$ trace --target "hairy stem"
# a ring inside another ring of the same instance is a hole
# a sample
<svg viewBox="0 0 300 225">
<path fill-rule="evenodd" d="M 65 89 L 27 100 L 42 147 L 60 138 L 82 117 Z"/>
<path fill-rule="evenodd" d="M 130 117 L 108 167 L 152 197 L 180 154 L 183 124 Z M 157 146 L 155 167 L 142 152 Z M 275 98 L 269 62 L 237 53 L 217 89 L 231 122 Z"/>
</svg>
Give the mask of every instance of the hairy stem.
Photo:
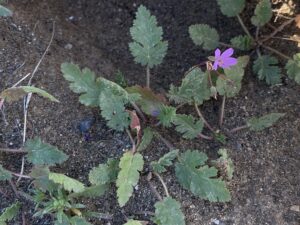
<svg viewBox="0 0 300 225">
<path fill-rule="evenodd" d="M 292 60 L 292 58 L 288 56 L 273 48 L 265 45 L 263 44 L 261 44 L 261 48 L 262 47 L 274 53 L 283 58 L 287 60 Z"/>
<path fill-rule="evenodd" d="M 148 65 L 146 68 L 146 77 L 147 75 L 146 80 L 146 87 L 149 88 L 150 88 L 150 76 L 151 78 L 150 69 Z"/>
<path fill-rule="evenodd" d="M 212 127 L 207 121 L 204 117 L 199 108 L 197 104 L 195 102 L 194 104 L 195 108 L 199 117 L 203 120 L 204 124 L 208 127 L 208 129 L 214 133 L 214 131 Z"/>
<path fill-rule="evenodd" d="M 199 137 L 206 140 L 213 140 L 213 137 L 205 135 L 201 133 L 199 133 L 198 136 Z"/>
<path fill-rule="evenodd" d="M 229 44 L 223 42 L 219 42 L 219 45 L 230 48 L 233 48 L 233 46 Z"/>
<path fill-rule="evenodd" d="M 167 186 L 166 185 L 164 181 L 160 175 L 158 173 L 154 172 L 153 173 L 160 181 L 164 189 L 165 193 L 167 197 L 170 197 Z"/>
<path fill-rule="evenodd" d="M 241 130 L 249 128 L 249 126 L 247 125 L 242 125 L 244 126 L 237 127 L 229 131 L 230 133 L 234 133 Z"/>
<path fill-rule="evenodd" d="M 21 148 L 17 149 L 12 149 L 4 148 L 0 148 L 0 152 L 15 153 L 26 153 L 27 151 Z"/>
<path fill-rule="evenodd" d="M 219 122 L 220 128 L 223 124 L 224 119 L 225 107 L 226 97 L 224 94 L 222 101 L 221 109 L 220 113 L 220 117 Z"/>
<path fill-rule="evenodd" d="M 253 39 L 254 39 L 250 33 L 248 29 L 241 18 L 240 15 L 237 15 L 237 18 L 239 22 L 242 27 L 242 28 L 247 35 Z"/>
</svg>

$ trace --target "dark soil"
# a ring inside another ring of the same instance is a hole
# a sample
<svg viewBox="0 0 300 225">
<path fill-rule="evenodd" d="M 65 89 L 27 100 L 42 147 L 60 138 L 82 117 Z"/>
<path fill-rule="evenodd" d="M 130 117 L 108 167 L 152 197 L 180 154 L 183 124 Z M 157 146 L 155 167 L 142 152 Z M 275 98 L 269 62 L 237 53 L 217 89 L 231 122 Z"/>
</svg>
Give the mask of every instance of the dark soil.
<svg viewBox="0 0 300 225">
<path fill-rule="evenodd" d="M 183 1 L 165 0 L 137 1 L 100 0 L 10 0 L 7 5 L 15 12 L 12 18 L 0 19 L 0 90 L 10 87 L 22 77 L 33 70 L 47 46 L 55 23 L 55 37 L 50 49 L 33 80 L 33 85 L 47 90 L 60 100 L 60 104 L 52 103 L 36 96 L 32 98 L 29 109 L 27 138 L 39 136 L 45 141 L 58 147 L 71 157 L 67 162 L 55 170 L 87 183 L 88 170 L 111 157 L 119 157 L 131 144 L 126 134 L 116 132 L 106 127 L 105 122 L 100 116 L 99 109 L 86 108 L 78 102 L 78 96 L 70 90 L 60 71 L 60 63 L 71 61 L 90 68 L 100 75 L 112 80 L 116 71 L 120 69 L 130 84 L 144 84 L 145 70 L 134 62 L 127 47 L 130 40 L 129 29 L 132 24 L 137 7 L 142 3 L 158 18 L 159 24 L 163 26 L 165 39 L 169 41 L 169 50 L 163 64 L 153 70 L 152 86 L 156 91 L 167 92 L 170 83 L 178 84 L 187 69 L 205 59 L 211 52 L 206 52 L 194 45 L 188 35 L 188 26 L 197 23 L 207 23 L 219 30 L 222 41 L 226 42 L 233 36 L 243 33 L 236 19 L 225 18 L 220 12 L 214 0 L 187 0 Z M 236 133 L 226 145 L 235 165 L 234 179 L 228 184 L 232 195 L 231 203 L 212 203 L 193 197 L 191 193 L 181 188 L 174 177 L 174 171 L 169 171 L 164 177 L 172 196 L 181 202 L 187 224 L 198 225 L 220 224 L 233 225 L 300 225 L 300 212 L 294 211 L 290 207 L 300 205 L 300 100 L 300 87 L 285 77 L 281 86 L 269 87 L 257 80 L 249 67 L 241 92 L 238 97 L 227 100 L 225 127 L 233 128 L 244 124 L 245 118 L 263 115 L 270 112 L 279 112 L 286 113 L 285 117 L 273 127 L 257 133 L 246 131 Z M 147 183 L 143 176 L 128 205 L 123 210 L 118 207 L 114 188 L 102 198 L 86 202 L 91 209 L 113 215 L 113 219 L 109 221 L 93 221 L 93 224 L 107 224 L 120 225 L 126 222 L 125 216 L 149 220 L 151 216 L 138 216 L 137 212 L 154 210 L 153 206 L 156 200 Z M 0 147 L 16 148 L 22 146 L 23 106 L 21 101 L 10 105 L 5 104 L 5 109 L 0 118 Z M 163 131 L 166 138 L 182 151 L 189 149 L 198 149 L 206 152 L 212 160 L 216 158 L 218 149 L 224 146 L 216 142 L 199 140 L 185 141 L 170 130 Z M 24 201 L 23 209 L 27 224 L 37 225 L 52 224 L 50 217 L 31 219 L 35 207 L 28 202 Z M 0 183 L 0 209 L 7 207 L 16 199 L 8 183 Z M 0 153 L 0 161 L 3 166 L 13 171 L 20 171 L 22 157 Z M 143 154 L 147 162 L 158 158 L 169 150 L 162 143 L 151 145 Z M 206 103 L 202 109 L 210 123 L 217 124 L 220 101 Z M 91 117 L 96 120 L 90 131 L 90 138 L 87 142 L 77 129 L 78 122 Z M 290 55 L 300 50 L 292 43 L 280 44 L 276 42 L 275 47 Z M 247 22 L 255 4 L 249 3 L 244 18 Z M 18 187 L 24 190 L 30 189 L 30 184 L 22 179 Z M 30 171 L 31 165 L 25 164 L 25 175 Z M 288 34 L 300 32 L 291 26 Z M 155 183 L 159 191 L 163 193 L 159 183 Z M 21 224 L 21 218 L 13 224 Z M 266 34 L 271 31 L 263 30 Z"/>
</svg>

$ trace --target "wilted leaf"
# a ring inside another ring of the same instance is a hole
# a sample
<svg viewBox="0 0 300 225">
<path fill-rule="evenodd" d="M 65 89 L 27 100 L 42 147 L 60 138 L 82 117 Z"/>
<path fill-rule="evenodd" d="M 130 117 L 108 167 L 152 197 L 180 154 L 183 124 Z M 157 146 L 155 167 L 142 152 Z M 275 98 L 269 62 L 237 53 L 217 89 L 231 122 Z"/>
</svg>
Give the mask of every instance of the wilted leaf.
<svg viewBox="0 0 300 225">
<path fill-rule="evenodd" d="M 203 128 L 204 125 L 202 120 L 199 120 L 195 121 L 195 119 L 193 116 L 189 115 L 183 115 L 177 114 L 173 121 L 173 122 L 176 126 L 176 131 L 177 131 L 182 134 L 183 137 L 187 139 L 191 139 L 195 138 L 202 132 Z"/>
<path fill-rule="evenodd" d="M 156 17 L 151 15 L 149 11 L 142 4 L 138 9 L 133 25 L 130 29 L 130 33 L 132 38 L 134 42 L 130 42 L 129 46 L 131 53 L 135 58 L 136 62 L 141 64 L 150 68 L 161 63 L 166 53 L 168 46 L 168 42 L 162 40 L 163 33 L 162 28 L 157 26 L 157 22 Z"/>
<path fill-rule="evenodd" d="M 21 204 L 17 202 L 18 203 L 15 203 L 9 207 L 5 208 L 3 211 L 3 212 L 0 217 L 0 224 L 2 225 L 6 225 L 6 221 L 7 222 L 11 221 L 14 217 L 16 217 L 18 213 L 21 206 Z"/>
<path fill-rule="evenodd" d="M 151 166 L 152 166 L 154 172 L 161 173 L 166 172 L 166 167 L 171 166 L 173 162 L 172 162 L 178 155 L 179 150 L 173 150 L 166 154 L 157 161 L 151 162 Z"/>
<path fill-rule="evenodd" d="M 117 177 L 119 170 L 119 166 L 118 168 L 119 161 L 114 159 L 108 159 L 107 163 L 105 164 L 101 164 L 97 167 L 95 167 L 90 171 L 89 176 L 89 181 L 94 185 L 99 185 L 108 184 L 115 181 Z"/>
<path fill-rule="evenodd" d="M 287 71 L 287 75 L 288 73 L 289 78 L 295 80 L 299 85 L 300 83 L 300 53 L 298 53 L 293 56 L 293 60 L 289 60 L 286 65 L 285 68 Z"/>
<path fill-rule="evenodd" d="M 258 27 L 261 27 L 268 23 L 271 20 L 272 16 L 272 11 L 271 4 L 270 0 L 261 0 L 257 5 L 255 9 L 254 15 L 251 19 L 252 24 Z"/>
<path fill-rule="evenodd" d="M 274 57 L 266 55 L 264 55 L 257 58 L 254 63 L 253 69 L 256 74 L 257 74 L 259 79 L 262 80 L 266 80 L 267 84 L 271 85 L 275 85 L 276 84 L 281 83 L 281 71 L 279 67 L 277 66 L 278 62 L 278 60 Z"/>
<path fill-rule="evenodd" d="M 243 10 L 245 7 L 245 0 L 229 0 L 231 1 L 225 0 L 217 0 L 218 4 L 220 7 L 222 14 L 226 15 L 224 16 L 233 17 L 239 15 Z"/>
<path fill-rule="evenodd" d="M 12 177 L 11 173 L 5 169 L 4 169 L 2 165 L 0 163 L 0 181 L 10 180 Z"/>
<path fill-rule="evenodd" d="M 116 183 L 118 189 L 117 190 L 118 201 L 120 206 L 123 207 L 127 202 L 131 196 L 133 192 L 133 187 L 138 184 L 139 176 L 139 172 L 142 171 L 144 163 L 142 155 L 138 153 L 136 154 L 131 153 L 133 152 L 126 152 L 122 157 L 120 160 L 119 166 L 121 170 L 120 169 Z"/>
<path fill-rule="evenodd" d="M 164 105 L 161 109 L 160 113 L 158 117 L 159 120 L 164 127 L 170 127 L 172 124 L 172 122 L 176 115 L 176 108 L 171 106 L 168 106 Z"/>
<path fill-rule="evenodd" d="M 299 29 L 300 27 L 300 14 L 298 14 L 297 16 L 296 14 L 295 21 L 296 25 Z"/>
<path fill-rule="evenodd" d="M 185 225 L 184 216 L 183 212 L 182 214 L 180 203 L 174 199 L 170 197 L 166 197 L 163 201 L 157 202 L 155 205 L 155 215 L 153 219 L 153 222 L 158 225 Z"/>
<path fill-rule="evenodd" d="M 203 46 L 203 49 L 208 50 L 212 50 L 219 46 L 219 35 L 216 29 L 212 28 L 208 25 L 204 24 L 197 24 L 195 25 L 191 25 L 189 28 L 189 33 L 191 38 L 195 44 L 196 45 Z"/>
<path fill-rule="evenodd" d="M 132 111 L 128 110 L 128 111 L 130 115 L 131 121 L 130 126 L 131 130 L 136 130 L 138 139 L 140 139 L 141 126 L 139 117 L 137 115 L 135 111 Z"/>
<path fill-rule="evenodd" d="M 78 181 L 63 174 L 58 173 L 54 173 L 50 172 L 49 175 L 49 179 L 58 184 L 59 184 L 63 185 L 64 189 L 70 192 L 72 192 L 79 193 L 84 191 L 85 189 L 84 184 L 79 181 Z"/>
<path fill-rule="evenodd" d="M 49 165 L 49 166 L 62 163 L 68 159 L 68 156 L 56 147 L 46 143 L 43 143 L 40 138 L 36 138 L 31 140 L 27 140 L 25 144 L 25 149 L 28 151 L 27 158 L 28 161 L 35 165 Z"/>
<path fill-rule="evenodd" d="M 247 125 L 249 126 L 250 130 L 255 131 L 260 131 L 266 128 L 270 127 L 274 124 L 281 118 L 286 114 L 282 113 L 271 113 L 264 116 L 257 118 L 255 117 L 247 120 Z"/>
<path fill-rule="evenodd" d="M 7 17 L 8 16 L 12 16 L 12 11 L 5 7 L 0 5 L 0 16 Z"/>
<path fill-rule="evenodd" d="M 230 41 L 234 48 L 246 51 L 251 50 L 254 44 L 253 39 L 247 35 L 239 35 L 239 36 L 232 38 Z"/>
<path fill-rule="evenodd" d="M 214 167 L 209 167 L 206 165 L 204 165 L 207 159 L 206 154 L 196 151 L 192 151 L 188 150 L 188 151 L 180 155 L 178 164 L 176 162 L 176 176 L 180 184 L 185 188 L 191 191 L 195 195 L 200 197 L 203 199 L 208 200 L 212 202 L 226 202 L 231 200 L 230 193 L 226 187 L 225 182 L 218 178 L 215 178 L 218 173 L 217 169 Z"/>
<path fill-rule="evenodd" d="M 143 133 L 143 135 L 142 140 L 138 147 L 137 146 L 137 151 L 142 151 L 146 149 L 150 144 L 153 138 L 153 130 L 152 132 L 151 128 L 148 127 L 143 130 L 144 135 Z"/>
</svg>

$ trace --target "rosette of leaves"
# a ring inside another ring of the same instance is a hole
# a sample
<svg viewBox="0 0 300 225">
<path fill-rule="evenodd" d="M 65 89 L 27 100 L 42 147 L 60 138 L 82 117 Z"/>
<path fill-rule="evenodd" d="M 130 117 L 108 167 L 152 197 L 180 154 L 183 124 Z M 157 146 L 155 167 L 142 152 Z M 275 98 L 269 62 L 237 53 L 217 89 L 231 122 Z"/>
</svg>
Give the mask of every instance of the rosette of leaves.
<svg viewBox="0 0 300 225">
<path fill-rule="evenodd" d="M 300 84 L 300 53 L 298 53 L 293 56 L 293 59 L 288 60 L 288 61 L 285 67 L 287 71 L 289 78 L 295 80 L 296 83 Z"/>
<path fill-rule="evenodd" d="M 203 199 L 208 200 L 212 202 L 226 202 L 231 200 L 230 194 L 228 190 L 224 181 L 217 177 L 219 171 L 214 167 L 210 167 L 207 165 L 205 165 L 208 158 L 206 154 L 202 152 L 189 150 L 179 156 L 178 161 L 175 166 L 176 176 L 180 184 L 186 189 L 190 191 L 195 195 Z"/>
<path fill-rule="evenodd" d="M 168 45 L 168 42 L 162 39 L 163 32 L 162 28 L 157 26 L 157 22 L 156 17 L 151 15 L 149 10 L 145 7 L 142 4 L 138 9 L 136 13 L 136 18 L 133 23 L 133 25 L 130 30 L 130 33 L 133 40 L 129 45 L 131 53 L 134 57 L 136 62 L 144 66 L 151 68 L 161 63 L 166 53 Z"/>
</svg>

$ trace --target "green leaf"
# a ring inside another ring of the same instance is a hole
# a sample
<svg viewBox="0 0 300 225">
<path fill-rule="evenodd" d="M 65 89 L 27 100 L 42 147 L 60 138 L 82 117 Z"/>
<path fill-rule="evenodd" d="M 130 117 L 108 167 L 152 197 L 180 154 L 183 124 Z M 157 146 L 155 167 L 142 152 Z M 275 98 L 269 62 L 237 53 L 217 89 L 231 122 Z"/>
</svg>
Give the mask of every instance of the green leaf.
<svg viewBox="0 0 300 225">
<path fill-rule="evenodd" d="M 257 74 L 259 79 L 262 80 L 266 80 L 267 84 L 271 85 L 275 85 L 276 84 L 281 83 L 281 71 L 279 67 L 277 66 L 278 62 L 278 60 L 274 57 L 266 55 L 264 55 L 257 58 L 254 63 L 253 69 L 256 74 Z"/>
<path fill-rule="evenodd" d="M 171 85 L 169 93 L 169 98 L 174 101 L 178 104 L 183 104 L 187 103 L 191 105 L 198 104 L 196 105 L 201 105 L 206 100 L 210 99 L 211 93 L 210 86 L 209 88 L 208 74 L 204 72 L 200 69 L 200 68 L 196 67 L 191 69 L 183 79 L 180 87 L 175 87 Z"/>
<path fill-rule="evenodd" d="M 152 132 L 151 128 L 148 127 L 144 129 L 143 132 L 144 133 L 140 144 L 139 145 L 137 149 L 138 152 L 145 150 L 150 144 L 152 140 L 154 135 L 153 134 L 153 130 Z"/>
<path fill-rule="evenodd" d="M 247 35 L 239 35 L 239 36 L 232 38 L 230 41 L 234 48 L 246 51 L 251 50 L 254 44 L 253 39 Z"/>
<path fill-rule="evenodd" d="M 194 24 L 196 25 L 191 25 L 189 28 L 189 34 L 195 45 L 203 46 L 203 49 L 208 50 L 213 50 L 218 47 L 219 43 L 219 35 L 216 29 L 212 28 L 208 25 L 204 24 Z"/>
<path fill-rule="evenodd" d="M 138 153 L 136 154 L 131 153 L 133 152 L 125 152 L 121 159 L 119 166 L 121 170 L 119 172 L 116 184 L 118 189 L 117 190 L 118 201 L 120 206 L 123 207 L 127 202 L 132 195 L 134 186 L 137 185 L 139 178 L 139 172 L 142 171 L 144 163 L 142 155 Z"/>
<path fill-rule="evenodd" d="M 5 7 L 0 5 L 0 16 L 4 17 L 11 16 L 12 16 L 12 11 Z"/>
<path fill-rule="evenodd" d="M 3 212 L 0 217 L 0 224 L 2 225 L 6 225 L 6 221 L 7 222 L 11 221 L 14 217 L 16 217 L 18 213 L 21 206 L 21 204 L 17 202 L 17 203 L 12 204 L 11 206 L 4 209 Z"/>
<path fill-rule="evenodd" d="M 128 222 L 123 225 L 144 225 L 139 221 L 133 220 L 129 220 Z"/>
<path fill-rule="evenodd" d="M 270 127 L 274 124 L 281 118 L 286 114 L 283 113 L 272 113 L 268 114 L 258 118 L 257 117 L 253 117 L 253 118 L 247 120 L 247 125 L 249 126 L 250 130 L 255 131 L 260 131 L 266 128 Z"/>
<path fill-rule="evenodd" d="M 49 179 L 49 175 L 50 171 L 48 167 L 33 167 L 29 175 L 34 178 L 33 185 L 34 183 L 34 187 L 45 192 L 47 191 L 52 192 L 56 190 L 57 190 L 58 186 L 57 184 L 50 180 Z"/>
<path fill-rule="evenodd" d="M 227 178 L 230 180 L 233 178 L 234 166 L 232 161 L 230 157 L 228 156 L 227 149 L 226 149 L 222 148 L 224 149 L 219 149 L 218 154 L 221 156 L 218 159 L 213 161 L 213 163 L 217 165 L 220 168 L 224 169 L 226 173 Z"/>
<path fill-rule="evenodd" d="M 292 79 L 296 81 L 296 83 L 300 84 L 300 53 L 298 53 L 293 56 L 293 60 L 288 60 L 288 61 L 285 67 L 287 71 L 287 73 L 290 79 Z"/>
<path fill-rule="evenodd" d="M 49 144 L 45 143 L 42 142 L 40 138 L 36 138 L 31 140 L 27 140 L 25 144 L 25 149 L 28 151 L 27 158 L 28 161 L 35 165 L 49 165 L 49 166 L 62 163 L 68 159 L 68 156 L 57 148 Z"/>
<path fill-rule="evenodd" d="M 106 184 L 98 184 L 100 185 L 96 185 L 88 187 L 85 188 L 84 191 L 76 193 L 72 193 L 68 196 L 71 198 L 82 198 L 80 197 L 87 198 L 91 198 L 100 197 L 105 194 L 105 193 L 108 189 L 109 186 Z"/>
<path fill-rule="evenodd" d="M 119 70 L 117 70 L 117 72 L 115 74 L 114 82 L 123 88 L 126 88 L 128 83 L 127 82 L 127 81 L 123 73 Z"/>
<path fill-rule="evenodd" d="M 217 2 L 220 7 L 222 14 L 228 17 L 232 17 L 237 16 L 244 10 L 245 6 L 245 0 L 229 0 L 231 1 L 225 0 L 217 0 Z"/>
<path fill-rule="evenodd" d="M 71 225 L 92 225 L 92 224 L 88 222 L 83 218 L 78 216 L 74 216 L 76 217 L 73 217 L 70 219 Z"/>
<path fill-rule="evenodd" d="M 99 97 L 102 90 L 101 83 L 100 85 L 100 81 L 96 80 L 95 74 L 90 69 L 86 68 L 81 71 L 78 65 L 77 65 L 70 63 L 63 63 L 61 66 L 61 70 L 65 79 L 70 82 L 70 89 L 74 92 L 78 94 L 81 94 L 79 100 L 81 103 L 87 106 L 98 106 Z"/>
<path fill-rule="evenodd" d="M 166 197 L 164 200 L 155 204 L 155 217 L 153 218 L 153 222 L 158 225 L 185 225 L 184 216 L 183 212 L 182 214 L 180 203 L 174 199 L 170 197 Z"/>
<path fill-rule="evenodd" d="M 54 173 L 50 172 L 49 175 L 49 179 L 58 184 L 61 184 L 64 188 L 66 190 L 70 192 L 72 192 L 79 193 L 84 191 L 85 189 L 84 184 L 79 181 L 78 181 L 63 174 L 58 173 Z"/>
<path fill-rule="evenodd" d="M 95 167 L 90 171 L 89 176 L 89 181 L 94 185 L 99 185 L 108 184 L 115 181 L 117 177 L 119 169 L 118 167 L 119 161 L 114 159 L 108 159 L 107 163 L 105 164 L 101 164 L 97 167 Z"/>
<path fill-rule="evenodd" d="M 226 202 L 231 200 L 230 193 L 226 187 L 225 182 L 218 178 L 214 178 L 218 175 L 218 170 L 214 167 L 209 167 L 206 165 L 204 165 L 207 159 L 206 154 L 196 151 L 189 150 L 179 156 L 179 161 L 176 165 L 176 176 L 180 184 L 186 189 L 191 191 L 194 195 L 198 196 L 203 199 L 208 200 L 212 202 Z"/>
<path fill-rule="evenodd" d="M 173 121 L 173 122 L 176 126 L 176 131 L 182 134 L 183 137 L 187 139 L 191 139 L 195 138 L 202 132 L 203 128 L 204 125 L 202 120 L 199 120 L 195 122 L 195 118 L 193 116 L 189 115 L 183 115 L 177 114 Z"/>
<path fill-rule="evenodd" d="M 166 154 L 157 161 L 151 162 L 151 166 L 152 166 L 154 172 L 161 173 L 166 172 L 166 167 L 171 166 L 173 162 L 172 162 L 178 155 L 179 150 L 173 150 Z"/>
<path fill-rule="evenodd" d="M 162 28 L 157 26 L 157 22 L 156 17 L 151 15 L 149 10 L 147 10 L 142 4 L 138 9 L 136 14 L 136 18 L 133 23 L 133 25 L 130 29 L 130 33 L 132 38 L 134 42 L 130 42 L 129 46 L 131 53 L 135 58 L 136 62 L 141 64 L 150 68 L 161 63 L 166 53 L 168 46 L 168 42 L 162 40 L 163 33 Z"/>
<path fill-rule="evenodd" d="M 272 16 L 272 9 L 270 0 L 261 0 L 257 5 L 255 9 L 254 14 L 255 14 L 251 19 L 252 24 L 258 27 L 261 27 L 268 23 L 271 20 Z"/>
<path fill-rule="evenodd" d="M 3 168 L 3 167 L 0 163 L 0 181 L 11 180 L 12 176 L 10 172 Z"/>
<path fill-rule="evenodd" d="M 159 120 L 164 127 L 170 127 L 172 124 L 173 119 L 176 117 L 176 108 L 171 106 L 167 106 L 165 104 L 161 109 L 160 113 L 158 117 Z"/>
<path fill-rule="evenodd" d="M 245 68 L 247 64 L 249 61 L 249 56 L 243 56 L 238 58 L 238 63 L 235 65 L 227 69 L 224 69 L 225 77 L 221 76 L 218 76 L 216 84 L 216 88 L 219 94 L 223 96 L 224 95 L 227 97 L 233 97 L 237 95 L 241 89 L 241 84 L 243 77 L 245 73 Z"/>
</svg>

